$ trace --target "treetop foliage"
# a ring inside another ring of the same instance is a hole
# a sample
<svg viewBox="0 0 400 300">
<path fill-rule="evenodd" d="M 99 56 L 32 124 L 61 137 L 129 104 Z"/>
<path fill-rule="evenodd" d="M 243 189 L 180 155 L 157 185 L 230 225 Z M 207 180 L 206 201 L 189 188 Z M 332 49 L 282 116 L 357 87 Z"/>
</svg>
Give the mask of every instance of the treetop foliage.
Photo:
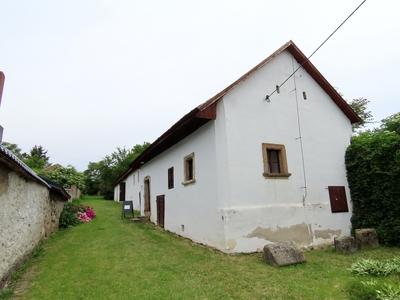
<svg viewBox="0 0 400 300">
<path fill-rule="evenodd" d="M 115 151 L 108 155 L 98 162 L 90 162 L 87 169 L 84 173 L 86 177 L 86 186 L 88 194 L 97 194 L 102 195 L 107 199 L 112 199 L 114 194 L 114 182 L 127 170 L 129 166 L 150 144 L 146 142 L 142 144 L 137 144 L 131 149 L 122 148 L 118 147 Z"/>
<path fill-rule="evenodd" d="M 35 171 L 39 176 L 44 177 L 51 180 L 56 183 L 65 188 L 68 188 L 75 184 L 79 189 L 84 190 L 85 188 L 85 181 L 84 174 L 76 170 L 73 166 L 69 165 L 65 167 L 59 164 L 53 164 L 49 163 L 49 156 L 47 155 L 48 151 L 44 147 L 36 145 L 27 153 L 23 153 L 17 144 L 3 142 L 2 145 L 6 148 L 12 152 L 20 159 L 29 167 Z"/>
<path fill-rule="evenodd" d="M 353 125 L 353 131 L 359 129 L 363 127 L 368 123 L 372 122 L 373 121 L 373 117 L 371 112 L 367 107 L 370 101 L 366 98 L 362 97 L 358 98 L 356 98 L 348 102 L 348 103 L 352 108 L 356 114 L 360 117 L 361 121 L 361 122 L 354 124 Z"/>
</svg>

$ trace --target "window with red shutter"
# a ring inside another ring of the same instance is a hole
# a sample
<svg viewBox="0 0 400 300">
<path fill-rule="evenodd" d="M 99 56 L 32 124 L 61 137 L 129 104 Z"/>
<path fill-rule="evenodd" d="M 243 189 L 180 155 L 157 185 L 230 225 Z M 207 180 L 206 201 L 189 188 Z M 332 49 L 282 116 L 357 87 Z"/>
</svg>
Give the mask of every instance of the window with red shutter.
<svg viewBox="0 0 400 300">
<path fill-rule="evenodd" d="M 344 186 L 329 186 L 328 188 L 330 200 L 331 208 L 332 213 L 347 212 L 349 211 L 348 206 L 346 194 Z"/>
</svg>

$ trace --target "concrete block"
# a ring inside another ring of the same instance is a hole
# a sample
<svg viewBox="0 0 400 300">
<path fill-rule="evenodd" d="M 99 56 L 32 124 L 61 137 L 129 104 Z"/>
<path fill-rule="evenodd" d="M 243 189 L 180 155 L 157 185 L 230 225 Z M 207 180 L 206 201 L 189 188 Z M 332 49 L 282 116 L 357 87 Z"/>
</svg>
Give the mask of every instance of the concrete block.
<svg viewBox="0 0 400 300">
<path fill-rule="evenodd" d="M 355 232 L 355 238 L 357 246 L 359 249 L 370 248 L 375 248 L 379 246 L 379 243 L 377 234 L 375 229 L 371 228 L 366 228 L 368 229 L 356 229 Z"/>
<path fill-rule="evenodd" d="M 357 251 L 357 247 L 356 242 L 354 237 L 350 236 L 343 236 L 341 237 L 335 237 L 334 240 L 334 244 L 336 252 L 343 254 L 349 254 L 353 253 Z"/>
<path fill-rule="evenodd" d="M 263 253 L 263 260 L 267 263 L 274 266 L 283 266 L 295 264 L 302 263 L 306 261 L 303 253 L 300 249 L 296 247 L 294 243 L 288 242 L 278 243 L 268 244 L 264 246 Z"/>
</svg>

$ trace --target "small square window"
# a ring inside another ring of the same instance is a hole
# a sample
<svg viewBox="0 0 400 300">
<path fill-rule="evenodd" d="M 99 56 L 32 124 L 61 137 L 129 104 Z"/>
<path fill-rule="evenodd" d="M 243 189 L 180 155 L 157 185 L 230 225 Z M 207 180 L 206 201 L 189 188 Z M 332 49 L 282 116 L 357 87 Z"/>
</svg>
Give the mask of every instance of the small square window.
<svg viewBox="0 0 400 300">
<path fill-rule="evenodd" d="M 168 189 L 173 189 L 174 187 L 174 168 L 172 167 L 168 169 Z"/>
<path fill-rule="evenodd" d="M 187 184 L 194 183 L 195 181 L 195 168 L 194 157 L 194 153 L 192 153 L 184 158 L 184 180 L 183 184 Z"/>
<path fill-rule="evenodd" d="M 262 148 L 264 167 L 264 171 L 263 176 L 270 178 L 287 178 L 291 175 L 288 171 L 286 155 L 285 146 L 280 144 L 275 144 L 263 143 Z"/>
</svg>

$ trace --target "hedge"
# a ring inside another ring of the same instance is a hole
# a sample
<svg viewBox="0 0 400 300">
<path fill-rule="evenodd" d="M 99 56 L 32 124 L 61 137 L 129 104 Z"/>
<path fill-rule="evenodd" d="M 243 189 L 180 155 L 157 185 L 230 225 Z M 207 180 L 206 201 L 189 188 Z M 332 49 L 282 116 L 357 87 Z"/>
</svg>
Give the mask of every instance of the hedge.
<svg viewBox="0 0 400 300">
<path fill-rule="evenodd" d="M 396 130 L 400 127 L 395 127 L 394 131 L 388 130 L 388 126 L 384 123 L 381 129 L 366 132 L 354 137 L 346 153 L 346 161 L 347 173 L 353 206 L 352 225 L 353 229 L 362 228 L 376 228 L 381 243 L 389 245 L 395 245 L 400 246 L 400 130 Z M 398 113 L 396 119 L 400 122 L 400 116 Z M 393 117 L 386 119 L 387 120 L 393 121 Z M 393 122 L 388 122 L 387 125 L 393 125 Z"/>
</svg>

